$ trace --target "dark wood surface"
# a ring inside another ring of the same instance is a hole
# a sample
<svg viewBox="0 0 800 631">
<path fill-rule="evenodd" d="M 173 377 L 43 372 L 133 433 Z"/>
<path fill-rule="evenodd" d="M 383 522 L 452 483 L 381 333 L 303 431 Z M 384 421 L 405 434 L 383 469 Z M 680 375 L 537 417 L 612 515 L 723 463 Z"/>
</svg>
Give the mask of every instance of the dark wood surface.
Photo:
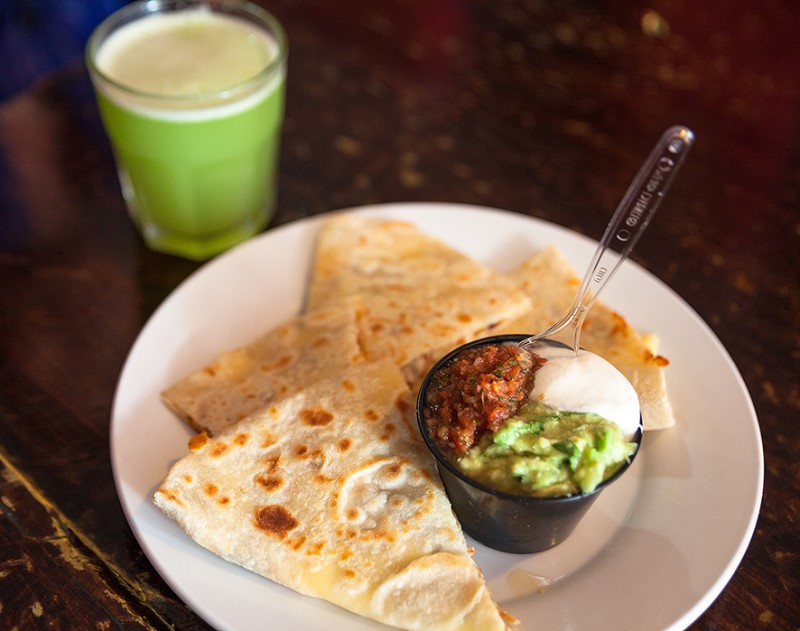
<svg viewBox="0 0 800 631">
<path fill-rule="evenodd" d="M 800 419 L 800 79 L 800 12 L 794 0 L 706 0 L 515 2 L 323 2 L 276 0 L 268 6 L 284 22 L 291 44 L 278 210 L 272 226 L 333 209 L 387 201 L 444 201 L 489 205 L 549 220 L 597 239 L 640 162 L 663 129 L 674 123 L 687 124 L 698 138 L 681 175 L 633 258 L 667 283 L 707 321 L 735 360 L 754 401 L 764 439 L 765 491 L 754 538 L 728 586 L 694 625 L 697 629 L 797 629 L 800 625 L 799 467 Z M 0 105 L 0 629 L 207 629 L 163 583 L 133 538 L 116 497 L 109 458 L 109 415 L 115 384 L 129 348 L 153 309 L 200 264 L 146 251 L 127 217 L 83 63 L 78 60 Z"/>
</svg>

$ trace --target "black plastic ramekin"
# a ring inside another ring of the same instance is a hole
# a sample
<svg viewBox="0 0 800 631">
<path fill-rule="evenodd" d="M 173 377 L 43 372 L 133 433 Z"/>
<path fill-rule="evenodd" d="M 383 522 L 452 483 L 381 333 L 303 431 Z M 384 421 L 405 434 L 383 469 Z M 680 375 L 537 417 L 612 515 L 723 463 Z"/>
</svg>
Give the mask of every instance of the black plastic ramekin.
<svg viewBox="0 0 800 631">
<path fill-rule="evenodd" d="M 639 427 L 633 440 L 637 445 L 637 449 L 626 464 L 591 492 L 559 497 L 536 497 L 511 494 L 490 488 L 470 478 L 459 470 L 441 451 L 428 432 L 423 413 L 426 391 L 433 375 L 466 349 L 487 345 L 514 344 L 528 337 L 522 333 L 491 336 L 473 341 L 454 349 L 439 360 L 427 374 L 421 385 L 416 404 L 417 419 L 423 438 L 436 459 L 437 466 L 454 511 L 465 532 L 478 541 L 500 551 L 516 553 L 529 553 L 547 550 L 563 542 L 572 532 L 602 491 L 622 476 L 632 463 L 641 446 L 642 430 L 641 416 Z"/>
</svg>

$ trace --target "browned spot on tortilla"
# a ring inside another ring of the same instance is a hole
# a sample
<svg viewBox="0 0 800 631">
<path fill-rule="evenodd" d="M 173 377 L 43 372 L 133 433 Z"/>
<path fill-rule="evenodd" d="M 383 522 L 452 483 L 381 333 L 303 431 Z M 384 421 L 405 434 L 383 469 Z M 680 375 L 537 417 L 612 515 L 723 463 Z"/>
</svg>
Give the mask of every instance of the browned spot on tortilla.
<svg viewBox="0 0 800 631">
<path fill-rule="evenodd" d="M 376 530 L 366 531 L 362 533 L 362 539 L 369 541 L 375 541 L 383 539 L 391 543 L 395 541 L 395 537 L 392 533 L 387 531 L 384 529 L 378 529 Z"/>
<path fill-rule="evenodd" d="M 192 451 L 197 451 L 201 449 L 208 441 L 208 435 L 204 432 L 196 435 L 191 438 L 188 443 L 188 448 Z"/>
<path fill-rule="evenodd" d="M 351 439 L 347 438 L 343 438 L 338 441 L 337 446 L 338 450 L 342 452 L 347 451 L 351 447 L 352 443 Z"/>
<path fill-rule="evenodd" d="M 669 361 L 667 358 L 660 355 L 655 355 L 647 349 L 645 352 L 645 361 L 651 362 L 657 366 L 661 367 L 665 367 L 669 365 Z"/>
<path fill-rule="evenodd" d="M 329 424 L 334 418 L 332 413 L 321 408 L 307 409 L 301 410 L 300 415 L 301 421 L 305 424 L 311 426 L 323 426 Z"/>
<path fill-rule="evenodd" d="M 262 476 L 260 475 L 255 478 L 256 481 L 261 487 L 270 492 L 274 491 L 280 488 L 284 483 L 284 479 L 280 477 L 276 476 Z"/>
<path fill-rule="evenodd" d="M 279 470 L 280 466 L 280 462 L 281 458 L 279 454 L 274 456 L 266 457 L 264 460 L 264 464 L 266 468 L 266 472 L 269 474 L 274 474 Z"/>
<path fill-rule="evenodd" d="M 295 450 L 294 453 L 296 457 L 301 458 L 305 457 L 309 450 L 308 446 L 302 444 L 295 446 Z"/>
<path fill-rule="evenodd" d="M 320 541 L 309 545 L 306 550 L 306 555 L 319 555 L 324 547 L 326 542 Z"/>
<path fill-rule="evenodd" d="M 230 498 L 226 496 L 222 496 L 218 501 L 219 504 L 222 505 L 226 505 L 230 503 Z"/>
<path fill-rule="evenodd" d="M 307 539 L 304 535 L 300 535 L 286 540 L 286 543 L 291 546 L 294 550 L 298 550 L 304 544 Z"/>
<path fill-rule="evenodd" d="M 218 487 L 212 483 L 207 483 L 204 487 L 204 491 L 207 495 L 212 496 L 216 495 L 218 491 Z"/>
<path fill-rule="evenodd" d="M 371 408 L 370 408 L 365 411 L 365 416 L 367 420 L 371 421 L 375 421 L 379 420 L 380 416 L 378 412 Z"/>
<path fill-rule="evenodd" d="M 163 489 L 159 489 L 157 492 L 164 496 L 170 501 L 185 507 L 185 505 L 179 497 L 177 493 L 171 490 Z"/>
<path fill-rule="evenodd" d="M 611 335 L 619 335 L 625 333 L 629 327 L 627 323 L 621 315 L 617 313 L 612 313 L 611 316 L 614 321 L 611 332 Z"/>
<path fill-rule="evenodd" d="M 217 442 L 213 447 L 210 453 L 211 457 L 219 457 L 223 455 L 229 449 L 228 445 L 223 442 Z"/>
<path fill-rule="evenodd" d="M 402 471 L 402 465 L 399 463 L 394 463 L 387 468 L 386 472 L 386 476 L 390 478 L 394 478 L 399 476 Z"/>
<path fill-rule="evenodd" d="M 349 578 L 351 579 L 356 577 L 356 572 L 351 569 L 345 569 L 343 573 L 345 577 L 345 578 Z"/>
<path fill-rule="evenodd" d="M 396 429 L 395 425 L 392 423 L 386 423 L 384 426 L 384 430 L 379 438 L 382 442 L 386 442 L 391 439 L 392 435 Z"/>
<path fill-rule="evenodd" d="M 457 319 L 461 322 L 463 323 L 467 323 L 471 322 L 472 318 L 467 314 L 462 313 L 457 315 Z"/>
<path fill-rule="evenodd" d="M 345 379 L 342 381 L 342 385 L 343 389 L 349 392 L 354 392 L 356 389 L 355 385 L 349 380 Z"/>
<path fill-rule="evenodd" d="M 314 481 L 321 484 L 329 483 L 334 481 L 334 479 L 324 475 L 320 474 L 319 473 L 316 477 L 315 475 Z"/>
<path fill-rule="evenodd" d="M 275 418 L 279 417 L 279 410 L 277 407 L 273 406 L 269 408 L 269 413 L 270 417 Z"/>
<path fill-rule="evenodd" d="M 396 402 L 396 407 L 402 412 L 407 412 L 411 407 L 409 402 L 405 395 L 401 394 L 398 398 Z"/>
<path fill-rule="evenodd" d="M 357 519 L 359 515 L 359 511 L 355 508 L 349 508 L 347 511 L 346 515 L 347 519 L 351 520 L 355 520 Z"/>
<path fill-rule="evenodd" d="M 184 474 L 182 477 L 182 478 L 187 484 L 191 484 L 193 482 L 193 478 L 192 476 L 188 474 Z"/>
<path fill-rule="evenodd" d="M 244 446 L 249 440 L 249 434 L 245 433 L 239 433 L 234 437 L 233 442 L 239 446 Z"/>
<path fill-rule="evenodd" d="M 330 340 L 327 336 L 322 336 L 313 340 L 310 346 L 315 349 L 325 346 L 330 344 Z"/>
<path fill-rule="evenodd" d="M 217 367 L 215 363 L 204 368 L 203 371 L 207 374 L 212 377 L 215 377 L 217 373 Z"/>
<path fill-rule="evenodd" d="M 262 435 L 261 445 L 261 449 L 269 447 L 277 443 L 277 438 L 272 434 L 268 432 L 263 432 Z"/>
<path fill-rule="evenodd" d="M 270 363 L 262 363 L 258 368 L 263 372 L 271 372 L 285 368 L 290 365 L 293 360 L 292 356 L 283 356 L 274 362 Z"/>
<path fill-rule="evenodd" d="M 433 322 L 429 328 L 431 332 L 438 336 L 445 337 L 450 335 L 455 332 L 455 328 L 450 325 L 443 323 L 437 323 Z"/>
<path fill-rule="evenodd" d="M 258 508 L 255 513 L 255 521 L 254 525 L 259 529 L 270 535 L 275 536 L 280 539 L 284 539 L 290 531 L 298 527 L 299 523 L 295 517 L 284 507 L 280 505 L 267 505 Z"/>
</svg>

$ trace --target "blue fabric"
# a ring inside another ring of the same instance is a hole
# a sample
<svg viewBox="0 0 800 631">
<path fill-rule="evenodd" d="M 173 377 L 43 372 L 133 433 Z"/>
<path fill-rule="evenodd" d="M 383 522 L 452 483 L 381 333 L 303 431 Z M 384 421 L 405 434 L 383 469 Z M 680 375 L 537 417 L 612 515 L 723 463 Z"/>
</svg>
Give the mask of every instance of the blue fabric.
<svg viewBox="0 0 800 631">
<path fill-rule="evenodd" d="M 26 88 L 40 76 L 52 71 L 82 56 L 86 41 L 93 28 L 129 0 L 0 0 L 0 99 L 4 99 Z"/>
</svg>

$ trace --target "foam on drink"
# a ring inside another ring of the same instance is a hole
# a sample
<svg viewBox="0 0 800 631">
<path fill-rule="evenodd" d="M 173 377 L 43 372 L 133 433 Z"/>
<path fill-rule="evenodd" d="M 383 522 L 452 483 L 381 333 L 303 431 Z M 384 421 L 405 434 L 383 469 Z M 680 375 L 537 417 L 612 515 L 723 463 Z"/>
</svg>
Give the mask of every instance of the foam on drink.
<svg viewBox="0 0 800 631">
<path fill-rule="evenodd" d="M 198 8 L 179 12 L 158 14 L 137 20 L 118 29 L 105 40 L 97 52 L 95 62 L 97 68 L 109 81 L 102 88 L 109 98 L 147 116 L 176 120 L 193 121 L 232 115 L 253 105 L 272 91 L 283 78 L 282 71 L 264 85 L 248 89 L 248 82 L 254 82 L 277 57 L 278 45 L 268 33 L 246 20 Z"/>
</svg>

